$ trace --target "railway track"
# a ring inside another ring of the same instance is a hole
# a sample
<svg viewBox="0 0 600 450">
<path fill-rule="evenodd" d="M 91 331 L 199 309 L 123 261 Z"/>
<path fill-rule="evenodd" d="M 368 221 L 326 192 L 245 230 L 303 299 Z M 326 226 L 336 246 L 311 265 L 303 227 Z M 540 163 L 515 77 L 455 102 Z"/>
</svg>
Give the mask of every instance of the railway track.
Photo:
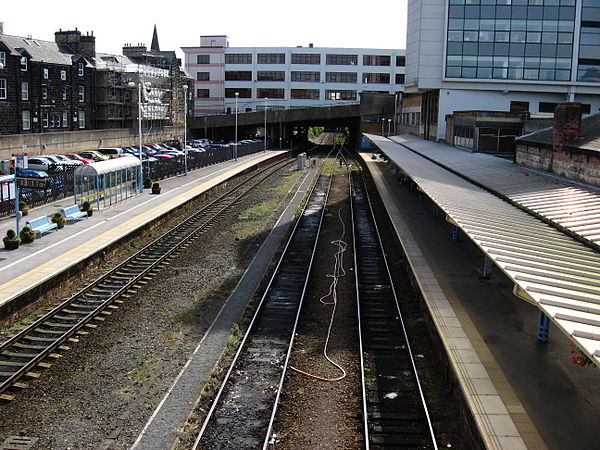
<svg viewBox="0 0 600 450">
<path fill-rule="evenodd" d="M 434 433 L 416 369 L 398 301 L 366 188 L 361 174 L 353 171 L 352 178 L 353 188 L 352 205 L 355 257 L 355 275 L 358 304 L 359 330 L 362 377 L 364 431 L 366 448 L 391 447 L 437 449 Z"/>
<path fill-rule="evenodd" d="M 27 386 L 21 381 L 25 377 L 37 377 L 36 368 L 48 367 L 47 359 L 61 356 L 57 351 L 69 349 L 67 345 L 70 341 L 77 341 L 76 336 L 87 333 L 86 329 L 95 328 L 97 322 L 101 321 L 122 303 L 125 295 L 130 294 L 147 282 L 161 265 L 166 263 L 193 240 L 206 230 L 221 216 L 270 176 L 287 164 L 290 160 L 284 160 L 257 172 L 141 249 L 109 272 L 102 276 L 21 331 L 0 346 L 0 399 L 11 400 L 15 397 L 11 390 Z"/>
<path fill-rule="evenodd" d="M 268 446 L 270 433 L 292 345 L 297 322 L 313 259 L 329 189 L 330 177 L 321 175 L 314 186 L 307 204 L 295 227 L 254 316 L 203 424 L 193 448 L 264 448 Z"/>
</svg>

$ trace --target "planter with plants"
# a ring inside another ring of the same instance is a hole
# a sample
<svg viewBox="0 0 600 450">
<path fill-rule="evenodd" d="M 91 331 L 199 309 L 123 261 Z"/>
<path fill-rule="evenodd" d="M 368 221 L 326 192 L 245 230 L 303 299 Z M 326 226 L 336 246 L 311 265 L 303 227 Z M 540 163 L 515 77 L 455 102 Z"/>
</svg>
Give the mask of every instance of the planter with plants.
<svg viewBox="0 0 600 450">
<path fill-rule="evenodd" d="M 30 208 L 29 207 L 25 201 L 21 200 L 20 202 L 19 200 L 19 210 L 22 214 L 22 216 L 26 216 L 27 215 Z"/>
<path fill-rule="evenodd" d="M 22 243 L 25 244 L 33 242 L 35 239 L 35 233 L 29 226 L 25 226 L 21 229 L 20 234 L 20 238 Z"/>
<path fill-rule="evenodd" d="M 88 217 L 91 217 L 93 213 L 93 210 L 89 201 L 84 201 L 81 206 L 80 209 L 83 211 L 87 213 Z"/>
<path fill-rule="evenodd" d="M 64 227 L 66 220 L 60 212 L 56 212 L 52 217 L 51 221 L 57 224 L 58 229 L 60 229 Z"/>
<path fill-rule="evenodd" d="M 15 231 L 11 229 L 9 229 L 6 234 L 6 235 L 3 239 L 5 249 L 9 250 L 13 250 L 18 249 L 21 239 L 17 236 Z"/>
<path fill-rule="evenodd" d="M 158 182 L 154 182 L 152 185 L 152 194 L 160 194 L 161 190 L 161 188 Z"/>
<path fill-rule="evenodd" d="M 152 180 L 149 178 L 145 178 L 144 180 L 143 187 L 146 189 L 150 189 L 152 186 Z"/>
</svg>

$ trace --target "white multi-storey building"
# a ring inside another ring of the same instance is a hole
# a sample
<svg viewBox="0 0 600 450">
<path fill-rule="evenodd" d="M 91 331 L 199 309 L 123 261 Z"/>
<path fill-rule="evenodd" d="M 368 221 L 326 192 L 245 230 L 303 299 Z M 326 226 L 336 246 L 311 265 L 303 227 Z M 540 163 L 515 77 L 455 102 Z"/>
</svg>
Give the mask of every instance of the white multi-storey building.
<svg viewBox="0 0 600 450">
<path fill-rule="evenodd" d="M 266 107 L 274 109 L 333 105 L 360 102 L 359 94 L 363 92 L 396 93 L 403 90 L 405 71 L 405 50 L 340 48 L 318 48 L 311 44 L 307 47 L 229 47 L 227 36 L 201 36 L 201 45 L 197 47 L 181 47 L 185 54 L 185 68 L 195 80 L 194 93 L 194 112 L 195 116 L 234 112 L 237 92 L 238 112 L 260 111 Z"/>
<path fill-rule="evenodd" d="M 586 113 L 597 112 L 600 108 L 600 1 L 591 0 L 408 0 L 407 59 L 405 93 L 407 107 L 401 116 L 405 124 L 414 126 L 420 134 L 432 139 L 445 139 L 445 116 L 458 110 L 480 110 L 552 112 L 557 103 L 569 101 L 581 102 Z"/>
</svg>

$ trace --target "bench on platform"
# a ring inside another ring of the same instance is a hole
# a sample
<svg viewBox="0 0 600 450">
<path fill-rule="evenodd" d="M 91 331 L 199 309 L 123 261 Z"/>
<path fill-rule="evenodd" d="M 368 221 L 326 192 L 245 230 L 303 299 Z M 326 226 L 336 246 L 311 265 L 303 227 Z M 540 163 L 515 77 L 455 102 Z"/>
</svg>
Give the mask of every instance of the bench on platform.
<svg viewBox="0 0 600 450">
<path fill-rule="evenodd" d="M 41 235 L 46 232 L 58 228 L 57 224 L 52 222 L 47 216 L 42 216 L 28 221 L 27 220 L 26 225 L 28 226 L 37 234 Z"/>
<path fill-rule="evenodd" d="M 78 205 L 72 205 L 72 206 L 65 208 L 61 209 L 61 213 L 65 218 L 65 220 L 75 220 L 80 219 L 84 217 L 88 217 L 88 216 L 87 212 L 83 211 L 81 211 Z"/>
</svg>

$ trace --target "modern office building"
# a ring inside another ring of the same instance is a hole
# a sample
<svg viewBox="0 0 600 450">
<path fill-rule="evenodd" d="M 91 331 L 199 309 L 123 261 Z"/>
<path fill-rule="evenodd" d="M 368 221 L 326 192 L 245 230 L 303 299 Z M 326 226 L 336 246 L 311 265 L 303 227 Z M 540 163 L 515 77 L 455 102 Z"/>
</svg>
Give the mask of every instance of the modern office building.
<svg viewBox="0 0 600 450">
<path fill-rule="evenodd" d="M 405 129 L 430 139 L 441 140 L 446 138 L 445 117 L 459 110 L 489 110 L 539 113 L 552 113 L 556 104 L 564 102 L 580 102 L 586 114 L 600 111 L 600 3 L 596 0 L 408 0 L 407 59 L 404 107 L 401 121 Z"/>
<path fill-rule="evenodd" d="M 265 108 L 274 109 L 354 103 L 360 101 L 359 95 L 363 92 L 396 93 L 402 91 L 404 82 L 405 50 L 340 48 L 318 48 L 311 44 L 307 47 L 229 47 L 227 36 L 201 36 L 200 47 L 183 47 L 186 71 L 195 79 L 194 100 L 195 116 L 235 112 L 236 92 L 239 112 L 261 111 Z"/>
</svg>

